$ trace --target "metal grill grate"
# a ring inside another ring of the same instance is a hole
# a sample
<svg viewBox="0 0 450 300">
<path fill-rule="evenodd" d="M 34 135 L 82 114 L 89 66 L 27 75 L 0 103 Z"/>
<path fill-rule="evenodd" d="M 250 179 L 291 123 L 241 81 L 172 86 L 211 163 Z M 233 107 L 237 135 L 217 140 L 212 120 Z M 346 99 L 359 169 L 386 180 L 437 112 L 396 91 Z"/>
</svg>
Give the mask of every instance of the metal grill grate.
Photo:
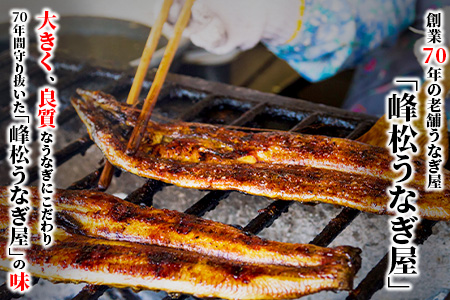
<svg viewBox="0 0 450 300">
<path fill-rule="evenodd" d="M 168 77 L 155 110 L 156 115 L 179 120 L 213 123 L 270 129 L 289 130 L 293 132 L 315 134 L 356 139 L 369 129 L 377 119 L 372 117 L 345 111 L 339 109 L 222 84 L 209 82 L 204 80 L 171 74 Z M 123 73 L 80 65 L 65 59 L 56 64 L 59 81 L 57 86 L 64 109 L 58 115 L 58 126 L 63 126 L 76 116 L 74 109 L 69 104 L 69 100 L 78 86 L 88 89 L 99 89 L 114 95 L 119 99 L 124 99 L 131 85 L 133 73 Z M 310 243 L 327 247 L 360 213 L 357 209 L 343 208 Z M 273 222 L 289 209 L 293 202 L 276 200 L 272 202 L 258 213 L 242 230 L 258 235 L 264 228 L 271 226 Z M 383 286 L 384 273 L 388 264 L 386 255 L 346 299 L 368 299 Z M 185 213 L 200 216 L 216 208 L 220 201 L 228 197 L 233 192 L 227 191 L 210 191 L 186 210 Z M 163 189 L 167 184 L 154 180 L 148 180 L 142 187 L 129 194 L 126 200 L 131 202 L 152 205 L 154 195 Z M 72 142 L 55 153 L 58 167 L 78 154 L 83 153 L 94 144 L 87 135 Z M 102 167 L 71 185 L 68 189 L 95 189 Z M 87 285 L 74 299 L 97 299 L 110 288 L 106 286 Z M 417 243 L 423 243 L 432 233 L 431 229 L 436 222 L 424 221 L 417 232 Z M 35 86 L 39 86 L 40 78 L 45 78 L 34 64 L 28 68 L 30 79 Z M 9 99 L 9 77 L 2 77 L 0 83 L 0 93 L 3 99 Z M 140 297 L 127 289 L 118 289 L 117 293 L 119 298 L 136 300 Z M 3 108 L 0 114 L 0 120 L 2 126 L 9 122 L 7 102 L 3 100 Z M 0 68 L 9 73 L 9 56 L 2 53 L 0 57 Z M 0 289 L 0 299 L 8 299 L 20 297 L 9 292 L 4 284 Z M 0 144 L 0 160 L 6 159 L 6 144 Z M 37 167 L 30 169 L 30 183 L 37 179 Z M 186 299 L 186 295 L 170 295 L 163 299 Z M 36 94 L 31 93 L 28 107 L 33 108 Z M 147 81 L 143 87 L 148 90 L 151 82 Z"/>
</svg>

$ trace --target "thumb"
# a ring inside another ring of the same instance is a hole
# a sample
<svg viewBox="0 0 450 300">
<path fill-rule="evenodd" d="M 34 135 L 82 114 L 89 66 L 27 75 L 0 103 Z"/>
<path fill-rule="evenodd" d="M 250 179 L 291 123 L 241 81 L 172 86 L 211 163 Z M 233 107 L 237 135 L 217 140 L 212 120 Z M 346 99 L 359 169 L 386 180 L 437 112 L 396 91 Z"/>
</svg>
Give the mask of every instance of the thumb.
<svg viewBox="0 0 450 300">
<path fill-rule="evenodd" d="M 199 47 L 203 48 L 209 52 L 217 54 L 222 54 L 228 52 L 226 49 L 219 49 L 227 39 L 227 33 L 224 25 L 222 21 L 218 18 L 213 18 L 205 27 L 205 24 L 198 24 L 195 29 L 198 29 L 192 33 L 190 37 L 193 44 Z"/>
<path fill-rule="evenodd" d="M 222 20 L 210 7 L 211 3 L 206 1 L 198 0 L 195 3 L 192 9 L 192 14 L 190 22 L 186 32 L 193 44 L 215 54 L 222 54 L 217 52 L 217 48 L 223 44 L 227 36 L 225 25 Z"/>
<path fill-rule="evenodd" d="M 191 17 L 187 26 L 183 32 L 183 36 L 190 38 L 193 33 L 200 31 L 199 30 L 203 27 L 210 21 L 211 17 L 207 16 L 210 14 L 198 13 L 198 4 L 203 1 L 199 0 L 195 2 L 191 12 Z M 186 0 L 175 0 L 172 5 L 166 22 L 163 31 L 164 35 L 168 37 L 172 36 L 175 26 Z M 201 10 L 204 11 L 204 9 Z"/>
</svg>

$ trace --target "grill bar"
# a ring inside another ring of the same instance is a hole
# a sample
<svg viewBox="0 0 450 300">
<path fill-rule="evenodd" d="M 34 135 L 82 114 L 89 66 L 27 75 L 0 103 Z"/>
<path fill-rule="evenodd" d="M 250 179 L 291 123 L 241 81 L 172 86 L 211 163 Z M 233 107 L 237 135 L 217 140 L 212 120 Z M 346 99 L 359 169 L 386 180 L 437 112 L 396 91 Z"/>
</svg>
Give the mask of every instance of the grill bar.
<svg viewBox="0 0 450 300">
<path fill-rule="evenodd" d="M 320 114 L 318 113 L 313 113 L 305 118 L 296 125 L 293 127 L 291 131 L 299 131 L 309 126 L 318 120 L 319 120 Z"/>
<path fill-rule="evenodd" d="M 54 156 L 56 164 L 56 166 L 59 166 L 70 159 L 77 154 L 84 153 L 92 144 L 93 146 L 93 141 L 88 137 L 90 136 L 86 135 L 71 143 L 62 149 L 55 152 Z M 38 164 L 29 169 L 29 178 L 27 182 L 27 186 L 33 182 L 38 179 L 38 168 L 39 170 Z"/>
<path fill-rule="evenodd" d="M 360 213 L 360 211 L 354 209 L 348 208 L 343 208 L 341 212 L 326 225 L 326 227 L 309 243 L 324 247 L 329 245 Z M 355 128 L 346 138 L 351 139 L 356 139 L 368 130 L 373 124 L 366 122 L 358 124 Z"/>
<path fill-rule="evenodd" d="M 19 293 L 17 293 L 11 292 L 7 286 L 7 284 L 6 282 L 0 286 L 0 299 L 5 300 L 17 299 L 22 297 L 23 295 Z M 38 283 L 39 279 L 40 278 L 32 277 L 32 284 L 34 285 Z"/>
<path fill-rule="evenodd" d="M 198 201 L 193 205 L 184 211 L 187 215 L 188 214 L 194 215 L 199 217 L 203 216 L 206 212 L 213 210 L 218 205 L 220 201 L 226 198 L 230 195 L 231 191 L 212 191 L 207 194 Z"/>
<path fill-rule="evenodd" d="M 101 167 L 77 181 L 72 184 L 68 187 L 68 190 L 78 190 L 89 189 L 93 189 L 98 186 L 97 185 L 98 180 L 100 175 L 103 170 L 103 166 L 101 166 Z"/>
<path fill-rule="evenodd" d="M 108 292 L 108 294 L 113 294 L 111 298 L 114 299 L 134 300 L 139 300 L 141 299 L 138 295 L 134 293 L 129 289 L 114 289 L 113 291 L 116 291 L 117 295 L 114 295 L 112 291 L 110 289 Z M 116 298 L 113 298 L 114 297 Z"/>
<path fill-rule="evenodd" d="M 9 89 L 11 76 L 10 72 L 5 72 L 1 79 L 0 80 L 0 91 L 7 90 Z M 28 65 L 27 72 L 28 77 L 31 77 L 35 75 L 42 70 L 40 68 L 38 65 L 34 65 L 34 63 L 30 68 Z"/>
<path fill-rule="evenodd" d="M 384 287 L 384 280 L 385 274 L 387 270 L 388 264 L 388 252 L 367 275 L 361 282 L 356 289 L 353 290 L 345 300 L 358 300 L 369 299 L 379 290 Z M 423 244 L 432 234 L 432 228 L 438 222 L 427 220 L 423 220 L 417 227 L 416 232 L 416 237 L 414 241 L 417 245 Z M 449 163 L 444 167 L 448 169 L 450 165 Z"/>
<path fill-rule="evenodd" d="M 366 132 L 373 126 L 373 123 L 369 122 L 362 122 L 364 123 L 359 123 L 355 128 L 346 138 L 349 139 L 356 139 L 363 135 Z"/>
<path fill-rule="evenodd" d="M 270 204 L 259 213 L 258 216 L 251 220 L 242 230 L 255 234 L 259 234 L 262 230 L 271 226 L 275 220 L 279 218 L 283 213 L 287 212 L 289 208 L 295 201 L 276 200 Z M 301 121 L 290 130 L 291 132 L 295 132 L 303 128 L 309 124 L 310 120 L 317 118 L 316 113 L 307 117 Z"/>
<path fill-rule="evenodd" d="M 248 111 L 246 112 L 240 117 L 234 121 L 232 125 L 240 126 L 243 125 L 249 121 L 252 120 L 258 115 L 262 112 L 263 112 L 267 104 L 263 102 L 258 104 Z"/>
<path fill-rule="evenodd" d="M 350 293 L 346 300 L 360 300 L 369 299 L 379 290 L 384 286 L 384 279 L 385 275 L 388 265 L 388 252 L 368 274 L 358 286 L 357 288 L 350 292 Z M 422 245 L 426 239 L 432 234 L 432 228 L 438 222 L 427 220 L 423 220 L 418 226 L 416 233 L 416 239 L 413 241 L 418 245 Z"/>
<path fill-rule="evenodd" d="M 97 182 L 103 168 L 102 166 L 101 168 L 88 175 L 76 182 L 67 188 L 73 190 L 82 189 L 86 189 L 90 186 L 92 186 L 92 182 L 96 180 Z M 5 282 L 4 284 L 0 286 L 0 299 L 10 300 L 14 298 L 20 298 L 24 295 L 21 294 L 13 293 L 8 289 Z M 80 293 L 80 297 L 86 297 L 88 298 L 77 298 L 79 299 L 91 299 L 89 295 L 95 296 L 96 294 L 91 292 L 93 291 L 89 289 L 84 289 Z M 39 280 L 39 278 L 33 276 L 32 280 L 34 286 Z M 104 286 L 99 286 L 100 291 Z M 100 294 L 97 298 L 101 296 Z M 96 182 L 95 184 L 94 186 L 96 186 Z"/>
<path fill-rule="evenodd" d="M 97 187 L 98 181 L 103 170 L 103 166 L 98 169 L 94 171 L 78 181 L 74 182 L 73 184 L 68 187 L 68 189 L 72 190 L 93 189 Z M 71 300 L 95 300 L 102 296 L 109 287 L 102 285 L 94 285 L 88 284 Z"/>
<path fill-rule="evenodd" d="M 326 226 L 310 243 L 313 244 L 324 247 L 329 245 L 360 213 L 361 212 L 354 209 L 348 208 L 344 208 L 338 215 L 329 222 Z"/>
<path fill-rule="evenodd" d="M 209 106 L 214 99 L 214 95 L 210 95 L 201 100 L 195 104 L 187 111 L 179 117 L 179 120 L 188 121 L 192 120 L 196 116 L 205 108 Z"/>
<path fill-rule="evenodd" d="M 76 116 L 76 112 L 72 106 L 69 106 L 59 113 L 58 114 L 57 119 L 57 123 L 60 126 L 64 124 L 71 119 Z M 0 160 L 2 160 L 6 158 L 7 152 L 7 144 L 3 142 L 3 143 L 0 144 Z M 37 140 L 37 134 L 33 134 L 33 142 Z M 9 115 L 9 110 L 8 113 Z"/>
<path fill-rule="evenodd" d="M 63 124 L 67 121 L 75 116 L 75 112 L 73 108 L 71 109 L 70 109 L 66 108 L 61 114 L 62 118 L 59 118 L 59 115 L 57 119 L 58 124 L 62 125 Z M 6 159 L 8 144 L 4 142 L 0 143 L 0 160 Z M 37 136 L 38 136 L 35 131 L 32 135 L 32 140 L 33 142 L 37 140 Z M 7 118 L 9 118 L 9 108 L 7 114 L 8 114 Z M 2 114 L 1 112 L 0 115 Z"/>
<path fill-rule="evenodd" d="M 244 228 L 244 230 L 252 233 L 257 234 L 265 228 L 271 226 L 273 222 L 285 212 L 287 212 L 289 207 L 293 204 L 294 201 L 290 201 L 276 200 L 268 206 Z M 327 225 L 324 229 L 311 243 L 321 246 L 326 246 L 341 232 L 345 229 L 358 214 L 358 211 L 352 209 L 344 208 L 342 212 Z M 316 113 L 310 115 L 301 121 L 289 131 L 299 131 L 317 121 L 320 115 L 321 114 Z M 352 131 L 347 138 L 352 139 L 357 137 L 366 131 L 369 124 L 361 123 Z"/>
<path fill-rule="evenodd" d="M 126 90 L 127 90 L 131 83 L 130 79 L 126 76 L 122 75 L 117 81 L 113 82 L 104 88 L 104 92 L 112 95 L 116 95 Z"/>
<path fill-rule="evenodd" d="M 69 77 L 61 77 L 63 78 L 57 82 L 56 86 L 57 90 L 62 90 L 85 80 L 90 77 L 92 70 L 91 68 L 85 68 L 80 71 L 74 75 Z M 9 114 L 10 110 L 9 103 L 5 107 L 1 109 L 0 114 L 0 122 L 10 118 Z M 38 98 L 37 92 L 34 92 L 29 95 L 27 103 L 30 108 L 35 106 Z M 32 73 L 28 75 L 31 77 L 33 75 Z"/>
<path fill-rule="evenodd" d="M 81 292 L 80 292 L 71 300 L 93 300 L 97 299 L 103 295 L 105 291 L 109 289 L 109 287 L 104 285 L 97 286 L 88 284 L 84 287 Z"/>
<path fill-rule="evenodd" d="M 73 75 L 74 76 L 64 77 L 58 81 L 57 88 L 59 90 L 65 89 L 78 83 L 81 82 L 91 76 L 90 73 L 92 73 L 93 68 L 85 68 Z M 60 126 L 64 124 L 75 116 L 76 112 L 72 106 L 68 106 L 59 113 L 57 117 L 57 123 Z M 9 104 L 0 110 L 0 122 L 10 119 L 10 109 Z M 2 160 L 6 157 L 7 153 L 7 144 L 3 142 L 0 146 L 0 160 Z M 28 106 L 32 107 L 36 105 L 37 97 L 36 91 L 27 98 L 32 101 L 28 101 Z M 33 134 L 32 140 L 34 141 L 37 139 L 37 135 Z M 70 99 L 62 99 L 66 102 Z"/>
<path fill-rule="evenodd" d="M 450 291 L 447 296 L 446 296 L 444 300 L 450 300 Z"/>
<path fill-rule="evenodd" d="M 141 187 L 129 194 L 125 200 L 129 201 L 136 204 L 143 203 L 151 207 L 153 203 L 153 196 L 165 186 L 167 185 L 162 182 L 150 179 Z M 78 293 L 72 300 L 78 300 L 83 299 L 96 300 L 104 294 L 109 288 L 108 286 L 87 284 L 83 290 Z M 89 189 L 96 188 L 101 173 L 104 167 L 102 167 L 87 176 L 78 182 L 71 185 L 70 189 Z"/>
<path fill-rule="evenodd" d="M 263 210 L 242 229 L 245 231 L 254 234 L 260 233 L 263 229 L 271 226 L 275 220 L 279 218 L 283 213 L 287 212 L 294 201 L 277 200 L 273 202 Z M 333 228 L 331 222 L 318 237 L 322 240 L 320 242 L 328 244 L 341 232 L 349 225 L 354 218 L 358 215 L 359 211 L 348 209 L 351 212 L 356 215 L 352 218 L 347 220 L 349 213 L 345 212 L 340 214 L 340 219 L 334 218 L 336 224 L 338 221 L 341 226 L 337 228 Z M 254 118 L 266 108 L 266 103 L 261 103 L 245 114 L 233 122 L 242 125 Z M 292 128 L 290 131 L 297 131 L 307 127 L 317 121 L 320 116 L 318 113 L 314 113 L 305 118 Z M 220 199 L 216 199 L 211 194 L 215 192 L 210 192 L 192 207 L 185 211 L 185 213 L 190 213 L 193 207 L 197 206 L 210 205 L 210 206 L 217 205 Z M 364 123 L 364 126 L 357 126 L 348 137 L 351 138 L 361 135 L 368 125 Z M 162 300 L 170 300 L 175 298 L 167 296 Z M 225 193 L 222 191 L 216 191 L 221 195 L 220 193 Z M 180 300 L 181 296 L 175 299 Z M 208 196 L 212 197 L 211 201 Z"/>
<path fill-rule="evenodd" d="M 126 199 L 125 200 L 136 204 L 143 203 L 148 206 L 152 206 L 153 204 L 153 196 L 159 191 L 163 189 L 166 185 L 165 183 L 156 180 L 150 179 L 140 188 L 128 195 Z"/>
<path fill-rule="evenodd" d="M 258 234 L 264 229 L 271 226 L 275 220 L 279 218 L 283 213 L 287 212 L 294 201 L 277 200 L 271 203 L 265 208 L 242 229 L 245 231 L 254 234 Z M 325 247 L 335 239 L 353 220 L 360 212 L 352 209 L 344 208 L 342 212 L 328 224 L 320 234 L 313 240 L 312 244 L 320 245 Z M 254 118 L 263 111 L 267 104 L 265 103 L 261 103 L 245 114 L 247 118 L 239 118 L 234 123 L 244 124 Z M 318 113 L 313 113 L 301 121 L 289 131 L 299 131 L 309 126 L 318 120 L 321 115 Z M 359 124 L 349 135 L 347 138 L 353 139 L 358 137 L 366 131 L 371 124 L 367 122 Z M 170 300 L 174 297 L 167 296 L 162 300 Z"/>
<path fill-rule="evenodd" d="M 280 217 L 283 213 L 288 211 L 288 209 L 293 203 L 293 201 L 278 200 L 273 202 L 268 206 L 262 210 L 260 214 L 249 222 L 244 228 L 243 230 L 251 233 L 256 234 L 260 233 L 264 228 L 270 227 L 275 220 Z"/>
<path fill-rule="evenodd" d="M 8 288 L 6 282 L 0 286 L 0 299 L 5 300 L 17 299 L 21 297 L 22 295 L 20 294 L 11 292 Z"/>
<path fill-rule="evenodd" d="M 193 205 L 184 211 L 185 213 L 195 215 L 199 217 L 203 216 L 207 212 L 213 209 L 218 205 L 220 201 L 226 198 L 230 195 L 231 191 L 212 191 L 207 194 Z M 232 122 L 231 125 L 237 126 L 242 125 L 254 119 L 257 115 L 263 111 L 266 105 L 265 103 L 260 103 L 254 107 L 250 110 L 246 112 Z M 163 298 L 163 300 L 184 300 L 190 296 L 182 294 L 176 297 L 169 295 Z M 199 108 L 198 113 L 202 110 Z"/>
<path fill-rule="evenodd" d="M 85 67 L 76 73 L 72 76 L 66 77 L 65 76 L 60 79 L 56 85 L 56 89 L 59 90 L 63 90 L 73 85 L 75 85 L 84 81 L 91 77 L 91 72 L 92 74 L 93 69 L 89 67 Z M 32 101 L 29 101 L 28 105 L 31 106 L 37 105 L 36 104 L 38 97 L 37 92 L 35 92 L 31 94 L 29 98 Z"/>
<path fill-rule="evenodd" d="M 59 125 L 60 125 L 64 124 L 76 116 L 76 112 L 74 108 L 72 106 L 68 106 L 59 113 L 58 112 L 57 121 Z"/>
<path fill-rule="evenodd" d="M 185 213 L 194 215 L 199 216 L 203 216 L 207 212 L 213 209 L 218 205 L 220 201 L 228 197 L 231 191 L 211 191 L 189 208 L 185 210 Z M 231 125 L 237 126 L 242 125 L 254 119 L 257 114 L 263 110 L 265 104 L 261 104 L 248 111 L 232 122 Z M 194 109 L 199 114 L 203 107 L 200 109 Z"/>
<path fill-rule="evenodd" d="M 195 215 L 200 217 L 217 206 L 221 200 L 227 197 L 231 193 L 228 191 L 211 191 L 185 211 L 185 213 Z M 146 184 L 132 193 L 125 199 L 133 203 L 144 203 L 149 206 L 153 204 L 153 195 L 167 185 L 162 182 L 154 180 L 149 180 Z M 96 300 L 106 291 L 102 286 L 88 285 L 90 293 L 87 299 Z M 189 118 L 189 114 L 195 116 L 192 112 L 194 111 L 198 113 L 206 106 L 202 106 L 202 104 L 187 112 L 181 119 Z M 91 184 L 95 184 L 98 180 L 98 172 L 95 172 L 95 174 L 91 174 Z M 84 290 L 71 300 L 77 300 L 77 296 L 81 297 L 85 296 L 87 292 Z M 212 99 L 207 99 L 207 97 L 203 103 L 212 101 Z M 173 296 L 168 298 L 173 299 Z M 177 299 L 181 299 L 179 296 Z"/>
</svg>

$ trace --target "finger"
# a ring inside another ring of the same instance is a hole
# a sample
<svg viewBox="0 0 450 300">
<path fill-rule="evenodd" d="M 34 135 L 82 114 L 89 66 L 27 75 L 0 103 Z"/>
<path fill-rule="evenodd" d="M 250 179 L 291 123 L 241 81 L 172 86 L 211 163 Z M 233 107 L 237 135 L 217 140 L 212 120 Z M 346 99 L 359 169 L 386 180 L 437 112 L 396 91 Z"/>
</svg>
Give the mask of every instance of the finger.
<svg viewBox="0 0 450 300">
<path fill-rule="evenodd" d="M 190 37 L 193 44 L 215 54 L 222 54 L 227 52 L 220 51 L 220 48 L 226 43 L 227 39 L 227 34 L 223 23 L 219 18 L 215 18 L 210 20 L 209 24 L 198 24 L 197 30 L 192 33 Z M 219 50 L 219 52 L 216 51 Z"/>
</svg>

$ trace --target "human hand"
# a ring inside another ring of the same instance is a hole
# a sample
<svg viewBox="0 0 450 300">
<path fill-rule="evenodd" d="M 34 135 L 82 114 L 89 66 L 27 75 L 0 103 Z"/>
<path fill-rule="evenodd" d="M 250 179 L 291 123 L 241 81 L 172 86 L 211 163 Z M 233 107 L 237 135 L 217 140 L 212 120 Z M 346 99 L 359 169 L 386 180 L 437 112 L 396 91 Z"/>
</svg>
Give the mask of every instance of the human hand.
<svg viewBox="0 0 450 300">
<path fill-rule="evenodd" d="M 194 44 L 216 54 L 223 54 L 238 49 L 245 50 L 253 47 L 261 40 L 277 45 L 285 42 L 295 33 L 300 15 L 301 0 L 280 0 L 276 1 L 268 0 L 231 0 L 227 1 L 219 0 L 197 0 L 192 9 L 191 19 L 188 26 L 185 30 L 184 35 L 190 38 Z M 165 30 L 169 34 L 173 29 L 185 0 L 175 0 L 170 11 Z M 161 0 L 159 7 L 163 4 Z M 154 10 L 158 13 L 159 9 Z"/>
</svg>

